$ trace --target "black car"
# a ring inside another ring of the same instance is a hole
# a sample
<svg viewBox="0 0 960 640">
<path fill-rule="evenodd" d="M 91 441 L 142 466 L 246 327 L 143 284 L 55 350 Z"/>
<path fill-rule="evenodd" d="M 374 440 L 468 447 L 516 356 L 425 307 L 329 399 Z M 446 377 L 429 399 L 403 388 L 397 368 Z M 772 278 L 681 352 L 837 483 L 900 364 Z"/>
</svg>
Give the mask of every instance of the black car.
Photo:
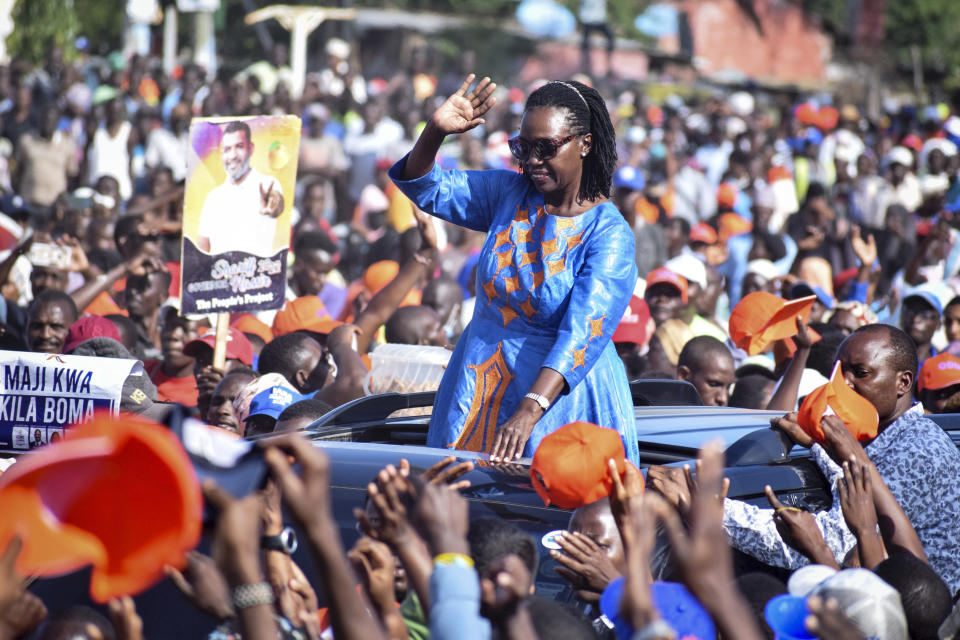
<svg viewBox="0 0 960 640">
<path fill-rule="evenodd" d="M 344 544 L 348 547 L 359 537 L 352 510 L 364 504 L 367 485 L 384 466 L 407 459 L 415 471 L 423 470 L 449 455 L 476 462 L 476 468 L 464 477 L 472 483 L 463 493 L 469 502 L 471 519 L 494 516 L 515 523 L 538 541 L 542 557 L 535 584 L 539 595 L 566 601 L 574 599 L 570 586 L 553 571 L 555 565 L 542 541 L 546 534 L 566 527 L 571 512 L 544 504 L 529 483 L 529 458 L 506 464 L 491 463 L 484 454 L 425 447 L 428 418 L 422 415 L 391 417 L 397 413 L 421 413 L 432 405 L 432 393 L 372 396 L 344 405 L 311 425 L 304 434 L 332 458 L 331 486 L 334 512 Z M 693 459 L 702 443 L 719 436 L 727 442 L 727 475 L 731 481 L 729 497 L 767 507 L 763 486 L 770 484 L 784 503 L 813 511 L 828 508 L 832 501 L 823 476 L 804 449 L 791 450 L 783 438 L 769 427 L 769 421 L 779 413 L 722 407 L 702 407 L 692 385 L 676 382 L 648 381 L 633 386 L 641 468 L 654 464 L 679 464 Z M 147 630 L 152 637 L 197 637 L 215 624 L 186 603 L 167 580 L 134 598 Z M 88 603 L 89 572 L 85 571 L 54 579 L 38 580 L 31 589 L 54 610 L 73 603 Z M 960 443 L 960 415 L 934 417 Z M 303 544 L 294 556 L 309 578 L 313 578 L 311 560 Z"/>
</svg>

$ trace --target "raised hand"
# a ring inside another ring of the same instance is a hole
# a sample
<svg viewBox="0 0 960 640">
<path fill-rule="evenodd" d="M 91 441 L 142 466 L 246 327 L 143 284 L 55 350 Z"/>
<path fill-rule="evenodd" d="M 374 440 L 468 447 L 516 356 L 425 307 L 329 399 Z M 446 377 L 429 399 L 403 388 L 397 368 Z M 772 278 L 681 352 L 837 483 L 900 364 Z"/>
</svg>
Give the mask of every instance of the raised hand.
<svg viewBox="0 0 960 640">
<path fill-rule="evenodd" d="M 443 485 L 424 484 L 420 489 L 412 510 L 412 521 L 417 530 L 427 543 L 433 555 L 449 552 L 469 555 L 469 546 L 466 539 L 469 521 L 468 516 L 469 509 L 467 501 L 457 492 Z"/>
<path fill-rule="evenodd" d="M 377 481 L 368 484 L 367 489 L 369 500 L 377 514 L 376 523 L 372 521 L 362 509 L 356 508 L 354 512 L 362 530 L 370 537 L 385 543 L 396 549 L 411 542 L 415 533 L 409 523 L 407 504 L 411 503 L 410 481 L 390 465 L 378 473 Z"/>
<path fill-rule="evenodd" d="M 457 490 L 470 487 L 471 483 L 469 480 L 458 480 L 464 475 L 472 470 L 476 467 L 472 461 L 466 461 L 455 464 L 456 460 L 456 456 L 449 456 L 429 467 L 422 475 L 423 479 L 427 480 L 430 484 L 446 484 L 452 489 Z M 401 460 L 401 473 L 402 471 L 402 466 L 405 460 Z"/>
<path fill-rule="evenodd" d="M 47 617 L 47 610 L 41 599 L 28 591 L 23 591 L 19 596 L 0 612 L 0 639 L 10 639 L 24 637 Z"/>
<path fill-rule="evenodd" d="M 358 539 L 354 546 L 347 554 L 349 559 L 373 603 L 380 609 L 388 609 L 394 605 L 395 598 L 394 591 L 395 559 L 388 546 L 369 537 L 365 536 Z"/>
<path fill-rule="evenodd" d="M 840 609 L 836 600 L 832 598 L 825 601 L 819 596 L 810 596 L 807 601 L 808 615 L 804 622 L 806 629 L 820 638 L 831 640 L 863 640 L 864 637 L 857 628 L 845 615 Z"/>
<path fill-rule="evenodd" d="M 812 561 L 816 563 L 839 568 L 812 514 L 808 512 L 795 507 L 784 505 L 776 496 L 771 487 L 767 484 L 765 491 L 767 499 L 774 511 L 773 520 L 777 530 L 785 544 L 796 550 Z"/>
<path fill-rule="evenodd" d="M 289 435 L 284 437 L 272 439 L 266 446 L 264 457 L 273 477 L 280 488 L 283 499 L 298 522 L 313 535 L 319 530 L 332 525 L 332 503 L 330 493 L 330 465 L 328 457 L 303 438 L 295 435 Z M 294 472 L 285 454 L 291 454 L 300 467 L 300 475 Z"/>
<path fill-rule="evenodd" d="M 434 218 L 415 205 L 413 205 L 414 214 L 421 237 L 422 241 L 421 250 L 436 251 L 439 246 L 437 235 L 434 224 Z"/>
<path fill-rule="evenodd" d="M 576 590 L 576 597 L 583 602 L 597 603 L 603 590 L 614 580 L 622 574 L 615 568 L 607 556 L 606 551 L 590 538 L 579 533 L 563 533 L 556 539 L 563 552 L 551 550 L 550 556 L 560 564 L 553 570 L 570 582 Z"/>
<path fill-rule="evenodd" d="M 220 621 L 234 617 L 234 612 L 230 597 L 229 587 L 223 575 L 212 558 L 197 551 L 193 551 L 187 554 L 187 568 L 182 572 L 169 565 L 164 568 L 166 574 L 185 598 L 200 610 Z"/>
<path fill-rule="evenodd" d="M 129 596 L 125 596 L 111 600 L 108 605 L 109 612 L 118 640 L 143 640 L 143 622 L 136 610 L 133 599 Z"/>
<path fill-rule="evenodd" d="M 691 495 L 684 471 L 680 468 L 657 465 L 651 465 L 647 471 L 647 482 L 649 487 L 661 494 L 664 499 L 686 517 L 688 513 L 691 501 Z"/>
<path fill-rule="evenodd" d="M 871 267 L 877 259 L 878 252 L 875 240 L 872 234 L 867 236 L 865 241 L 861 235 L 861 229 L 857 226 L 852 226 L 850 239 L 852 250 L 860 261 L 862 266 Z"/>
<path fill-rule="evenodd" d="M 462 133 L 468 131 L 485 122 L 482 117 L 495 103 L 495 99 L 492 95 L 496 87 L 489 77 L 484 77 L 471 91 L 470 88 L 476 78 L 475 74 L 469 74 L 459 89 L 442 104 L 434 114 L 431 121 L 434 127 L 444 135 Z"/>
<path fill-rule="evenodd" d="M 529 598 L 532 581 L 531 576 L 526 566 L 520 558 L 513 554 L 507 554 L 501 558 L 493 565 L 490 577 L 481 578 L 481 613 L 499 627 L 507 626 L 509 620 L 515 616 L 520 608 L 523 601 Z"/>
<path fill-rule="evenodd" d="M 260 198 L 260 214 L 271 218 L 277 218 L 281 213 L 283 209 L 283 197 L 279 187 L 274 181 L 269 181 L 268 185 L 262 182 L 259 186 Z"/>
</svg>

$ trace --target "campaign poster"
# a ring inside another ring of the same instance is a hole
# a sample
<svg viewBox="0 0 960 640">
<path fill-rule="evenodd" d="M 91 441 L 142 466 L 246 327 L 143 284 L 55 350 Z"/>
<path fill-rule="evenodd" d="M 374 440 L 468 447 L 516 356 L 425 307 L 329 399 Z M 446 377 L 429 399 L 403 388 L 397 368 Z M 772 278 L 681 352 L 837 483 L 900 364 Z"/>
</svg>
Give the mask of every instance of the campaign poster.
<svg viewBox="0 0 960 640">
<path fill-rule="evenodd" d="M 0 451 L 21 452 L 63 439 L 66 427 L 87 421 L 98 411 L 106 410 L 116 415 L 119 410 L 124 382 L 131 373 L 143 373 L 143 364 L 136 360 L 4 351 L 0 351 Z"/>
<path fill-rule="evenodd" d="M 301 124 L 299 116 L 271 116 L 194 118 L 191 123 L 187 178 L 184 205 L 181 268 L 181 309 L 184 314 L 253 311 L 281 308 L 285 298 L 287 254 L 289 247 Z"/>
</svg>

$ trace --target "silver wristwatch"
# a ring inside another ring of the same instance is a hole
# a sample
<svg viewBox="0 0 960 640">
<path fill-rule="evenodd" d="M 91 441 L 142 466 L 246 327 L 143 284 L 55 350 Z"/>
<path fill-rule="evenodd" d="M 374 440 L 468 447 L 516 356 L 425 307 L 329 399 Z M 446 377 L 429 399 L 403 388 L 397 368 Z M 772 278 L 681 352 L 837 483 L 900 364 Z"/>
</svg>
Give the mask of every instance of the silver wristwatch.
<svg viewBox="0 0 960 640">
<path fill-rule="evenodd" d="M 528 398 L 536 402 L 541 408 L 545 412 L 549 409 L 550 405 L 550 401 L 543 395 L 532 392 L 525 394 L 525 398 Z"/>
</svg>

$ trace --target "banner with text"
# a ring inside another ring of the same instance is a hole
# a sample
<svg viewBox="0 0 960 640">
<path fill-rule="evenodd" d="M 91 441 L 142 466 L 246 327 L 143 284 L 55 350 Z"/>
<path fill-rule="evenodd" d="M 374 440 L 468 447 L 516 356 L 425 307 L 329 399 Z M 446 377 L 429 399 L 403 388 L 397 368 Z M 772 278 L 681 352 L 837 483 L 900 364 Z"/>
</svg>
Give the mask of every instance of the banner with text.
<svg viewBox="0 0 960 640">
<path fill-rule="evenodd" d="M 0 450 L 23 451 L 62 439 L 64 427 L 89 420 L 97 409 L 118 412 L 124 382 L 135 367 L 142 369 L 142 363 L 136 360 L 4 351 L 0 351 Z"/>
<path fill-rule="evenodd" d="M 250 311 L 281 308 L 285 300 L 287 254 L 289 246 L 301 123 L 296 115 L 221 118 L 194 118 L 191 124 L 187 182 L 184 203 L 181 275 L 181 308 L 183 314 Z"/>
</svg>

